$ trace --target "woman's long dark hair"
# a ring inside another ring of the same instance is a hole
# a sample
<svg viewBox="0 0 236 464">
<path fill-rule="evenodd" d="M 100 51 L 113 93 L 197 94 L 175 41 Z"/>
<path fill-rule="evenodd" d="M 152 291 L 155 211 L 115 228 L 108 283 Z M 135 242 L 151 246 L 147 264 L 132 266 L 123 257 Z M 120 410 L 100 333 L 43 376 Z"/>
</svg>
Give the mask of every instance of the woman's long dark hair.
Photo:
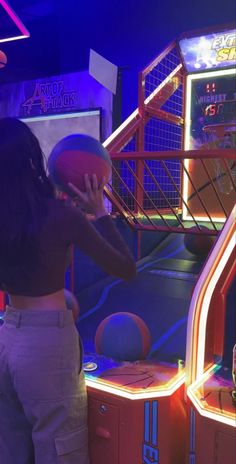
<svg viewBox="0 0 236 464">
<path fill-rule="evenodd" d="M 16 118 L 1 118 L 0 123 L 0 282 L 8 287 L 16 275 L 16 271 L 33 271 L 37 265 L 38 247 L 38 234 L 47 213 L 48 199 L 54 197 L 54 188 L 47 176 L 44 164 L 44 158 L 38 140 L 26 124 Z"/>
</svg>

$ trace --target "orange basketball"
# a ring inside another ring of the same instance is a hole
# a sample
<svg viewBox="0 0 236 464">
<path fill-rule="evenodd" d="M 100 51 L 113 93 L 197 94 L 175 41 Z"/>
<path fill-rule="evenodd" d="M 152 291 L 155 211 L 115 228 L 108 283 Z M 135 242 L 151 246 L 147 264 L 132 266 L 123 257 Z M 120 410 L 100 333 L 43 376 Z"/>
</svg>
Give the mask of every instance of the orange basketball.
<svg viewBox="0 0 236 464">
<path fill-rule="evenodd" d="M 0 49 L 0 69 L 4 67 L 5 67 L 5 66 L 7 63 L 7 58 L 6 54 L 2 51 Z"/>
</svg>

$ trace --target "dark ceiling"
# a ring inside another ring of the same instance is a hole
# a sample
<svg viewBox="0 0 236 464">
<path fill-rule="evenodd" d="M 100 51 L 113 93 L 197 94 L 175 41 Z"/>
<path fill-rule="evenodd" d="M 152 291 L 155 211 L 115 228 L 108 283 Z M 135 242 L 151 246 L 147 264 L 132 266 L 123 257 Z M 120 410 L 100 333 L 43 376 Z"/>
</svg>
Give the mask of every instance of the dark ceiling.
<svg viewBox="0 0 236 464">
<path fill-rule="evenodd" d="M 115 64 L 126 68 L 125 75 L 127 82 L 124 87 L 125 97 L 128 103 L 137 98 L 137 73 L 174 39 L 184 31 L 198 29 L 231 22 L 236 19 L 236 4 L 234 0 L 171 0 L 167 2 L 160 0 L 8 0 L 13 8 L 30 32 L 31 38 L 7 43 L 0 43 L 0 49 L 7 53 L 8 63 L 6 67 L 0 70 L 0 84 L 79 70 L 88 69 L 89 49 L 92 48 Z M 0 37 L 4 23 L 0 7 Z M 136 106 L 135 102 L 128 111 Z"/>
<path fill-rule="evenodd" d="M 6 67 L 0 75 L 0 83 L 16 81 L 23 79 L 30 79 L 40 75 L 44 75 L 49 64 L 51 65 L 48 69 L 49 73 L 53 70 L 58 68 L 56 53 L 58 46 L 55 40 L 56 28 L 53 20 L 54 10 L 54 0 L 10 0 L 9 2 L 13 9 L 30 32 L 30 38 L 11 42 L 0 43 L 0 47 L 7 55 L 8 59 L 8 63 Z M 0 10 L 0 25 L 3 14 L 3 10 Z"/>
</svg>

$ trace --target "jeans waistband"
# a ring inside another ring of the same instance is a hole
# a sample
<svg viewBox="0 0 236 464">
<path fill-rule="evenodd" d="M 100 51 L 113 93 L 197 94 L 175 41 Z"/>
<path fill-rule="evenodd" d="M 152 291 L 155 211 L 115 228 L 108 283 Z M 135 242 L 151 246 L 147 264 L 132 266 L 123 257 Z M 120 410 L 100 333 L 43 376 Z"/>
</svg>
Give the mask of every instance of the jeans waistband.
<svg viewBox="0 0 236 464">
<path fill-rule="evenodd" d="M 4 315 L 4 322 L 5 322 L 16 327 L 26 326 L 37 327 L 57 327 L 62 328 L 66 326 L 74 324 L 73 318 L 72 311 L 66 310 L 34 310 L 36 309 L 31 310 L 17 309 L 10 306 L 6 306 L 6 311 Z"/>
</svg>

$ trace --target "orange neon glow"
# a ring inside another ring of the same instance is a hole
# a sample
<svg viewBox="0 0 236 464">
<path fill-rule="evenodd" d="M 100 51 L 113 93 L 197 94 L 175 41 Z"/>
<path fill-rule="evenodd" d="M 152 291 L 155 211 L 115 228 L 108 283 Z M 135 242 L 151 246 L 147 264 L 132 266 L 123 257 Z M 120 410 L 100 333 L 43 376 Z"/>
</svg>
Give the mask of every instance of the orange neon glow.
<svg viewBox="0 0 236 464">
<path fill-rule="evenodd" d="M 114 383 L 99 379 L 100 378 L 93 378 L 92 376 L 86 375 L 86 385 L 95 389 L 107 392 L 115 395 L 133 400 L 161 397 L 170 396 L 185 383 L 185 373 L 183 370 L 173 378 L 166 384 L 158 387 L 153 388 L 133 390 L 128 387 L 120 386 L 114 384 Z"/>
<path fill-rule="evenodd" d="M 202 377 L 199 381 L 194 382 L 188 387 L 187 394 L 191 401 L 194 405 L 200 415 L 208 418 L 228 425 L 236 428 L 236 410 L 231 401 L 231 408 L 229 404 L 227 409 L 222 410 L 222 407 L 218 407 L 209 401 L 205 401 L 204 397 L 203 392 L 208 380 L 211 379 L 219 368 L 219 365 L 213 365 Z M 229 389 L 225 389 L 229 403 L 230 393 Z M 222 385 L 220 389 L 221 396 L 223 390 Z M 215 394 L 214 388 L 211 393 Z"/>
<path fill-rule="evenodd" d="M 235 408 L 229 408 L 223 411 L 212 401 L 204 402 L 204 397 L 201 393 L 206 390 L 207 381 L 214 373 L 217 367 L 213 362 L 211 368 L 204 373 L 204 369 L 207 321 L 213 294 L 226 266 L 230 262 L 235 251 L 236 239 L 236 226 L 235 222 L 236 212 L 236 205 L 235 205 L 219 237 L 201 274 L 194 291 L 190 305 L 187 331 L 186 366 L 186 383 L 188 387 L 187 394 L 200 414 L 207 417 L 235 427 L 236 423 Z M 211 392 L 216 391 L 213 385 Z"/>
<path fill-rule="evenodd" d="M 204 372 L 204 360 L 206 337 L 206 324 L 211 300 L 214 290 L 221 275 L 231 255 L 234 251 L 236 242 L 236 226 L 235 221 L 236 209 L 235 205 L 213 249 L 209 258 L 204 267 L 196 286 L 191 300 L 189 314 L 187 332 L 187 356 L 186 360 L 187 370 L 187 385 L 195 381 L 200 379 Z"/>
</svg>

